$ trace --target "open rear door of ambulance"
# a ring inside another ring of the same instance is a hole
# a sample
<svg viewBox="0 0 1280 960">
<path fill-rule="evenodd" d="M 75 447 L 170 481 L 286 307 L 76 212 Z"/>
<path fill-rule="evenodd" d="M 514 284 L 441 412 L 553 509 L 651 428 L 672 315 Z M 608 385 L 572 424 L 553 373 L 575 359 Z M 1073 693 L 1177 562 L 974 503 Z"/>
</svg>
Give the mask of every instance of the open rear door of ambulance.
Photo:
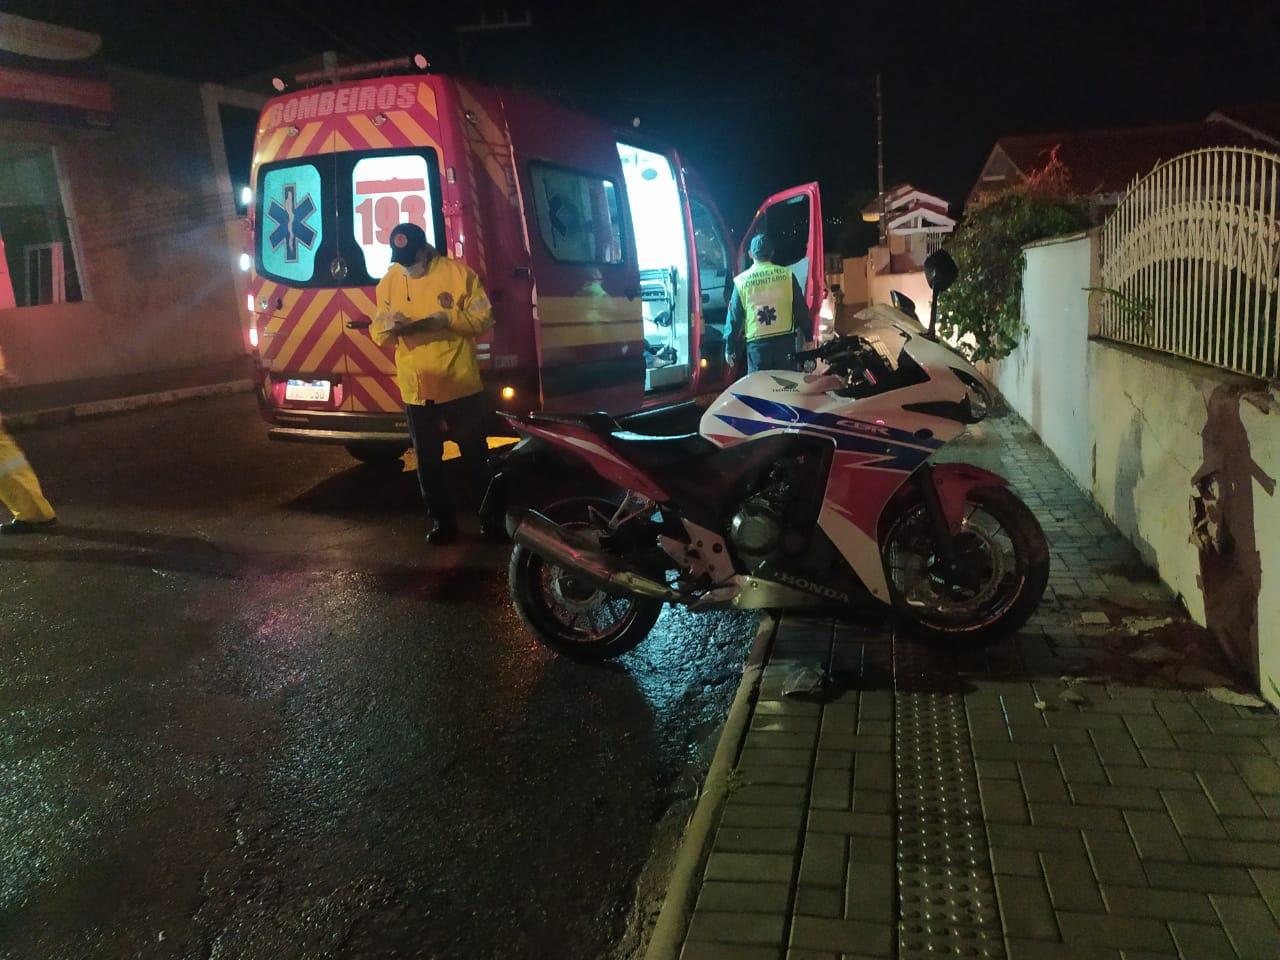
<svg viewBox="0 0 1280 960">
<path fill-rule="evenodd" d="M 266 386 L 274 438 L 296 439 L 323 424 L 318 416 L 337 413 L 344 405 L 344 301 L 331 276 L 331 263 L 337 254 L 338 210 L 333 200 L 335 168 L 331 134 L 325 135 L 319 122 L 305 125 L 304 131 L 295 138 L 283 126 L 258 137 L 254 188 L 256 236 L 251 287 L 261 328 L 261 358 L 268 372 Z M 277 419 L 276 411 L 288 411 Z"/>
<path fill-rule="evenodd" d="M 758 233 L 765 233 L 772 242 L 775 250 L 774 263 L 790 268 L 800 284 L 811 316 L 816 318 L 824 296 L 822 219 L 819 188 L 816 181 L 785 190 L 766 199 L 759 209 L 748 231 L 744 234 L 739 252 L 739 265 L 744 269 L 751 264 L 748 250 L 751 239 Z"/>
</svg>

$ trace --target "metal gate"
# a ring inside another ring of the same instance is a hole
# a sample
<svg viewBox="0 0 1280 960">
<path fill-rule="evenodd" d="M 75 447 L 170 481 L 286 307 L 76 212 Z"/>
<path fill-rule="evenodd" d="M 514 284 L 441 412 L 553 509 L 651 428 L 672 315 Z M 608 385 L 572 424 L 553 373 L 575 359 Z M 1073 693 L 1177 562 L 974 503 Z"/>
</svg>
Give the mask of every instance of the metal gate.
<svg viewBox="0 0 1280 960">
<path fill-rule="evenodd" d="M 1225 147 L 1192 151 L 1164 162 L 1136 180 L 1101 229 L 1100 334 L 1106 338 L 1158 350 L 1255 377 L 1273 379 L 1280 373 L 1280 330 L 1277 325 L 1277 295 L 1280 290 L 1280 223 L 1277 219 L 1280 190 L 1280 156 L 1254 149 Z"/>
</svg>

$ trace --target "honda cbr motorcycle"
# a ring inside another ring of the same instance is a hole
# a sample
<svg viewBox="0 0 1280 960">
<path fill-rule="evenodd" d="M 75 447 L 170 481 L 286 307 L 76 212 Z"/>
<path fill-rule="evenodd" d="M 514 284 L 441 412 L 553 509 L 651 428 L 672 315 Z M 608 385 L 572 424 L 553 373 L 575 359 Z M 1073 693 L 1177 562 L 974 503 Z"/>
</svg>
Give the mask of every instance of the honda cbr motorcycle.
<svg viewBox="0 0 1280 960">
<path fill-rule="evenodd" d="M 648 634 L 666 603 L 706 608 L 821 610 L 863 619 L 876 614 L 922 639 L 982 641 L 1017 629 L 1032 615 L 1046 587 L 1049 565 L 1047 544 L 1038 521 L 1002 477 L 977 467 L 957 462 L 931 463 L 932 455 L 986 415 L 994 396 L 975 367 L 920 326 L 906 297 L 894 297 L 898 308 L 875 306 L 857 336 L 840 336 L 795 357 L 815 364 L 813 372 L 757 372 L 735 382 L 704 411 L 697 434 L 657 437 L 623 431 L 609 415 L 506 417 L 523 438 L 501 466 L 508 484 L 559 457 L 582 461 L 596 474 L 601 491 L 507 514 L 514 545 L 509 567 L 510 592 L 522 620 L 537 639 L 557 651 L 582 659 L 608 659 L 631 649 Z"/>
</svg>

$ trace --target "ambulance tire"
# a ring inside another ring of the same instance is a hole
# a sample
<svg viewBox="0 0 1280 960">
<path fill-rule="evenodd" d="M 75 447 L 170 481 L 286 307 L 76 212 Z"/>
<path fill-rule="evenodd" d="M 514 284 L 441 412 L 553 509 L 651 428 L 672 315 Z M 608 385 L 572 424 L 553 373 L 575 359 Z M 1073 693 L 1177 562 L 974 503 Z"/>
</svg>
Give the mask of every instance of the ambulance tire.
<svg viewBox="0 0 1280 960">
<path fill-rule="evenodd" d="M 373 441 L 356 441 L 344 445 L 347 452 L 355 459 L 372 466 L 383 466 L 388 467 L 399 462 L 408 449 L 408 445 L 393 443 Z"/>
</svg>

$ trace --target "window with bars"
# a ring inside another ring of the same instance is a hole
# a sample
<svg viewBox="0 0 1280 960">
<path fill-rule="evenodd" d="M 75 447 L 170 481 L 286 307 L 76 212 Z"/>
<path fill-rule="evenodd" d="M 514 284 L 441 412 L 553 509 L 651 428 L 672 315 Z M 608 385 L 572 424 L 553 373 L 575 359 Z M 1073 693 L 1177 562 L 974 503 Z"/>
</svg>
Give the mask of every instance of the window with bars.
<svg viewBox="0 0 1280 960">
<path fill-rule="evenodd" d="M 0 236 L 15 304 L 19 307 L 81 301 L 82 293 L 74 250 L 52 148 L 47 145 L 0 139 Z"/>
</svg>

